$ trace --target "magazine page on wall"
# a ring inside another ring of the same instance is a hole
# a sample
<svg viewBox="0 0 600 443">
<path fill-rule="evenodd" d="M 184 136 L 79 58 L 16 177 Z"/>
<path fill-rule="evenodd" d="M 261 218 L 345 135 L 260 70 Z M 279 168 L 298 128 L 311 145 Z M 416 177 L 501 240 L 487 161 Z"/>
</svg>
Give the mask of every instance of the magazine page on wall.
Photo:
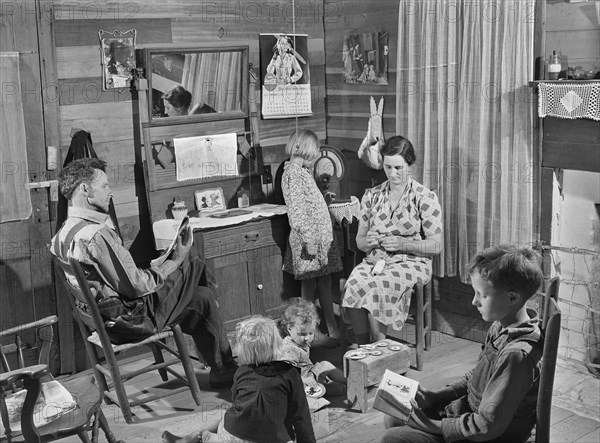
<svg viewBox="0 0 600 443">
<path fill-rule="evenodd" d="M 279 118 L 290 118 L 300 116 L 312 116 L 310 81 L 310 74 L 308 58 L 308 34 L 260 34 L 259 38 L 262 87 L 262 114 L 264 119 Z"/>
</svg>

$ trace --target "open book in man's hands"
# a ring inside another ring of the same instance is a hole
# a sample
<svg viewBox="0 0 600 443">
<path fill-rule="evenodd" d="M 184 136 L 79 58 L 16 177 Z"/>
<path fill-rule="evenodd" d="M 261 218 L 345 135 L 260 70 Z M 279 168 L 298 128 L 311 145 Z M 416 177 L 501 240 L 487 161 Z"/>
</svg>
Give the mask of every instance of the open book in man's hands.
<svg viewBox="0 0 600 443">
<path fill-rule="evenodd" d="M 418 389 L 419 383 L 416 381 L 393 372 L 389 370 L 386 370 L 377 390 L 373 408 L 406 422 L 407 423 L 412 411 L 411 399 L 415 398 Z"/>
<path fill-rule="evenodd" d="M 151 261 L 151 267 L 155 267 L 159 266 L 166 261 L 170 254 L 172 253 L 176 246 L 178 237 L 182 235 L 189 226 L 189 217 L 185 216 L 181 221 L 177 229 L 173 239 L 168 247 L 163 254 L 162 254 L 157 258 Z M 193 236 L 192 234 L 190 241 L 193 242 Z"/>
</svg>

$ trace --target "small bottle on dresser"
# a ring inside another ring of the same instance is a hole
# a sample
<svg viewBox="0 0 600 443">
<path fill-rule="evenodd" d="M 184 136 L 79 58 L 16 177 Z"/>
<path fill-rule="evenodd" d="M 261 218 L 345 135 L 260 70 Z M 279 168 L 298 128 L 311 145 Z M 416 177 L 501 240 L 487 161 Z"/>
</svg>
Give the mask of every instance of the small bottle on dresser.
<svg viewBox="0 0 600 443">
<path fill-rule="evenodd" d="M 242 208 L 250 206 L 250 200 L 248 191 L 243 188 L 242 188 L 237 192 L 238 208 Z"/>
</svg>

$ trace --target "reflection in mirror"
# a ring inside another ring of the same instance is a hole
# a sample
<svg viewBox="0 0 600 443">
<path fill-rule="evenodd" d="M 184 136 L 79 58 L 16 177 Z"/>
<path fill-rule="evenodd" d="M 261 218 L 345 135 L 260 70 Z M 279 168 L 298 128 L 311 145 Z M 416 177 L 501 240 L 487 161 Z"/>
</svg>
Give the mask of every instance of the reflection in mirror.
<svg viewBox="0 0 600 443">
<path fill-rule="evenodd" d="M 152 94 L 150 104 L 151 120 L 168 117 L 197 116 L 204 114 L 216 114 L 224 118 L 237 118 L 246 116 L 247 111 L 246 94 L 248 77 L 248 47 L 236 47 L 234 48 L 185 49 L 148 49 L 147 58 L 147 68 Z"/>
</svg>

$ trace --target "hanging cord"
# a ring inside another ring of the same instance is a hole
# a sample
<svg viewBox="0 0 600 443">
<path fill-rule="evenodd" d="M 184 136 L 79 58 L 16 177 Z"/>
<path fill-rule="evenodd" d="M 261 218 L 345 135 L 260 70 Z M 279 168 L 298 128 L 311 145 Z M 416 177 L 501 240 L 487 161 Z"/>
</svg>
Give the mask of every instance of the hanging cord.
<svg viewBox="0 0 600 443">
<path fill-rule="evenodd" d="M 295 8 L 295 0 L 292 0 L 292 24 L 293 42 L 294 50 L 297 51 L 296 40 L 296 29 Z M 295 128 L 296 134 L 298 131 L 298 110 L 296 105 L 295 120 Z M 296 98 L 297 94 L 293 97 Z M 297 93 L 297 87 L 296 89 L 296 93 Z M 297 106 L 297 101 L 296 104 Z"/>
</svg>

